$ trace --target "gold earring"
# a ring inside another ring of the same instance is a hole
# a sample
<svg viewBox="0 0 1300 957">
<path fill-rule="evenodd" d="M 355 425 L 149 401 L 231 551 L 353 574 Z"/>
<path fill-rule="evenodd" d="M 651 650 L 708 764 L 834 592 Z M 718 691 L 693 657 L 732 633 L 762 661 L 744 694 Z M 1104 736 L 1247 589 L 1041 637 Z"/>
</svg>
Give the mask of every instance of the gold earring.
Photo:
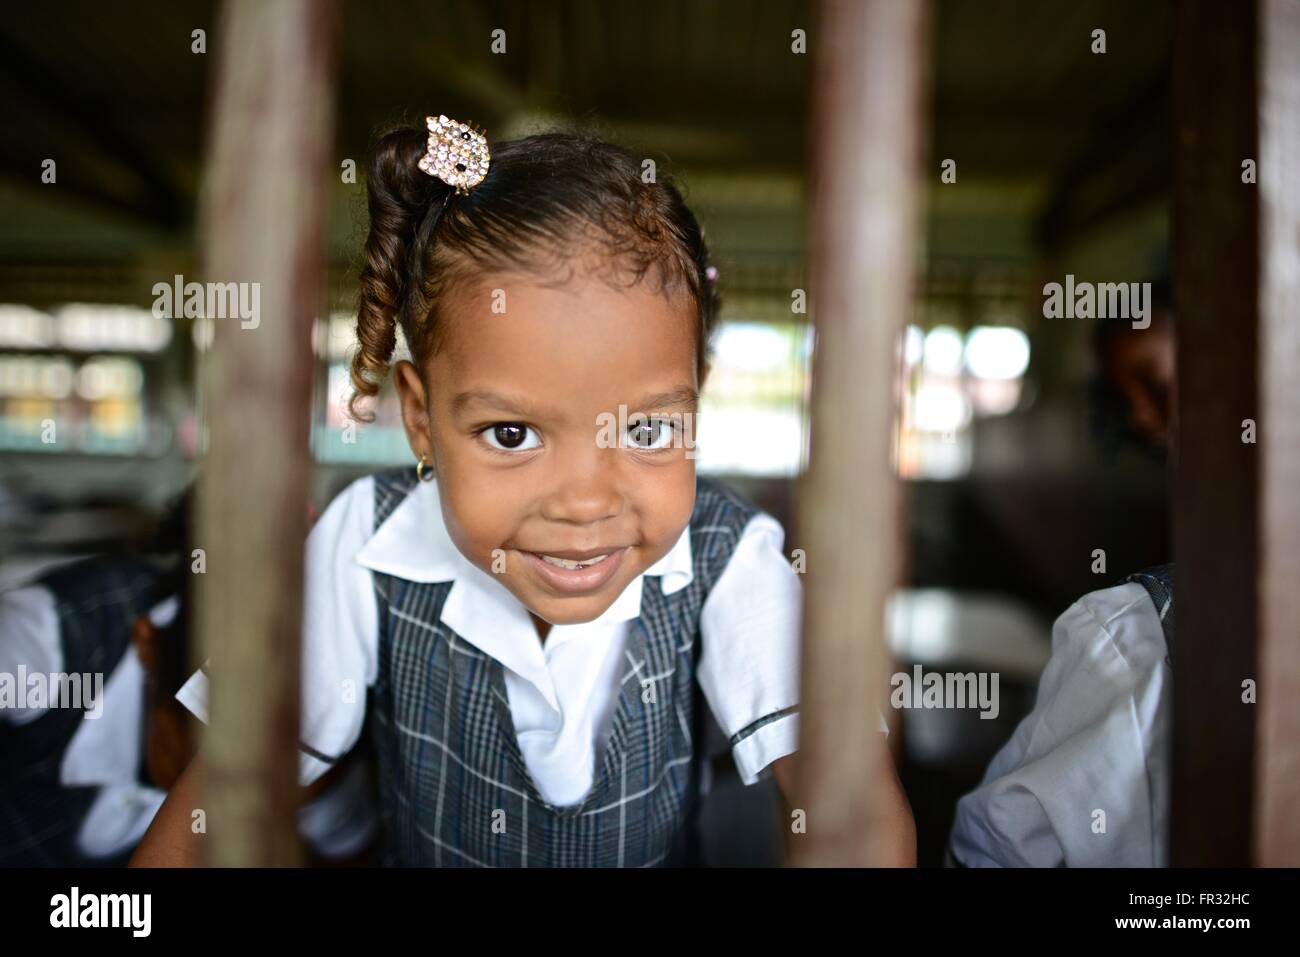
<svg viewBox="0 0 1300 957">
<path fill-rule="evenodd" d="M 415 468 L 417 479 L 422 482 L 432 481 L 434 478 L 434 472 L 431 465 L 426 475 L 425 470 L 425 455 L 421 453 L 417 464 Z"/>
</svg>

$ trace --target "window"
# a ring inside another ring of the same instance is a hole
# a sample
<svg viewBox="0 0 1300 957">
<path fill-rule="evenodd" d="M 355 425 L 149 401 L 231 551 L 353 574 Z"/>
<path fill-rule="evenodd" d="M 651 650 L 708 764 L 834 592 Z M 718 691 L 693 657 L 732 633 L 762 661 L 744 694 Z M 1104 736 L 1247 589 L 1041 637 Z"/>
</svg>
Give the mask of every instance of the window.
<svg viewBox="0 0 1300 957">
<path fill-rule="evenodd" d="M 45 312 L 25 305 L 0 304 L 0 449 L 58 453 L 109 454 L 161 454 L 173 433 L 155 399 L 161 376 L 161 357 L 171 341 L 172 324 L 140 308 L 121 305 L 72 303 Z"/>
</svg>

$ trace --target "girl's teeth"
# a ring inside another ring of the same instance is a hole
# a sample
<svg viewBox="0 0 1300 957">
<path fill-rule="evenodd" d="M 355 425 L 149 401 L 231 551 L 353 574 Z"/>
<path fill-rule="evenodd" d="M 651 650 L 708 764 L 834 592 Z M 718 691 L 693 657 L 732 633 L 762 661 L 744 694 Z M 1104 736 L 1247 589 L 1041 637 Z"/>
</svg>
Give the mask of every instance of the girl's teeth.
<svg viewBox="0 0 1300 957">
<path fill-rule="evenodd" d="M 609 555 L 601 555 L 585 561 L 575 561 L 544 555 L 540 555 L 543 561 L 563 568 L 572 569 L 589 566 L 604 560 Z"/>
</svg>

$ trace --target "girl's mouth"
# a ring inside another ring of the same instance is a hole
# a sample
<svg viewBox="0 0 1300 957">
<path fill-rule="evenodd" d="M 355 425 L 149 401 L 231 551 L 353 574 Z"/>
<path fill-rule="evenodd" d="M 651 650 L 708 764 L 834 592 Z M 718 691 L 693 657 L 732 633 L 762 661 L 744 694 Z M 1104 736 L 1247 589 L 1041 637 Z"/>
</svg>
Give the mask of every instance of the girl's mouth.
<svg viewBox="0 0 1300 957">
<path fill-rule="evenodd" d="M 553 590 L 574 594 L 589 592 L 603 587 L 616 573 L 627 550 L 627 545 L 604 550 L 591 556 L 576 558 L 551 555 L 526 551 L 522 552 L 539 578 Z"/>
<path fill-rule="evenodd" d="M 596 564 L 608 557 L 608 552 L 596 557 L 582 561 L 578 561 L 555 557 L 548 555 L 539 555 L 542 560 L 559 567 L 571 570 Z"/>
</svg>

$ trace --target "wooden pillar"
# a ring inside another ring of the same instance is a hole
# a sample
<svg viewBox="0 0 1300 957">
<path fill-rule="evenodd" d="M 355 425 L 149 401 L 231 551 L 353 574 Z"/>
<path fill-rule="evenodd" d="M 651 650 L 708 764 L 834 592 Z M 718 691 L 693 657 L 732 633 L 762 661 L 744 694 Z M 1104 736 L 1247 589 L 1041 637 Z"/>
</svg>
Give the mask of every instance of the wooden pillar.
<svg viewBox="0 0 1300 957">
<path fill-rule="evenodd" d="M 798 546 L 806 551 L 800 747 L 796 761 L 796 807 L 806 813 L 806 833 L 791 840 L 791 863 L 803 865 L 868 865 L 880 859 L 870 822 L 884 741 L 877 724 L 887 698 L 884 602 L 900 577 L 903 523 L 900 487 L 893 470 L 896 412 L 897 344 L 911 307 L 915 267 L 928 4 L 889 0 L 827 0 L 810 36 L 815 56 L 813 83 L 811 293 L 816 332 L 813 372 L 811 460 L 798 492 Z"/>
<path fill-rule="evenodd" d="M 281 865 L 296 863 L 297 760 L 302 556 L 310 484 L 309 427 L 312 378 L 311 327 L 323 300 L 327 176 L 331 168 L 336 10 L 329 0 L 230 0 L 212 46 L 217 62 L 217 86 L 202 195 L 205 282 L 256 284 L 258 313 L 253 319 L 217 318 L 205 375 L 208 443 L 200 480 L 198 545 L 206 550 L 206 574 L 199 579 L 197 619 L 204 657 L 211 658 L 211 724 L 203 746 L 207 765 L 208 863 L 220 866 Z"/>
<path fill-rule="evenodd" d="M 1262 446 L 1243 442 L 1243 419 L 1261 424 L 1256 368 L 1259 354 L 1259 186 L 1243 181 L 1243 162 L 1259 159 L 1256 102 L 1256 7 L 1251 3 L 1226 5 L 1209 0 L 1184 0 L 1177 8 L 1172 86 L 1173 146 L 1172 260 L 1177 321 L 1178 427 L 1173 504 L 1177 634 L 1171 786 L 1170 862 L 1177 866 L 1243 866 L 1250 863 L 1253 762 L 1256 706 L 1242 703 L 1243 681 L 1253 680 L 1266 690 L 1268 677 L 1257 668 L 1258 461 Z"/>
<path fill-rule="evenodd" d="M 1255 785 L 1255 863 L 1267 866 L 1300 866 L 1300 677 L 1300 387 L 1300 168 L 1300 3 L 1295 0 L 1262 0 L 1258 27 L 1260 103 L 1259 196 L 1261 225 L 1259 365 L 1260 369 L 1259 458 L 1260 505 L 1259 634 L 1258 664 L 1259 692 Z"/>
<path fill-rule="evenodd" d="M 1241 681 L 1255 677 L 1256 447 L 1243 443 L 1241 421 L 1256 413 L 1257 275 L 1257 190 L 1242 182 L 1242 161 L 1256 156 L 1253 7 L 1249 4 L 1232 5 L 1187 0 L 1178 6 L 1174 49 L 1172 255 L 1177 316 L 1178 428 L 1174 498 L 1175 603 L 1178 624 L 1172 753 L 1170 860 L 1173 865 L 1244 865 L 1249 862 L 1251 777 L 1254 725 L 1254 710 L 1241 704 Z"/>
</svg>

